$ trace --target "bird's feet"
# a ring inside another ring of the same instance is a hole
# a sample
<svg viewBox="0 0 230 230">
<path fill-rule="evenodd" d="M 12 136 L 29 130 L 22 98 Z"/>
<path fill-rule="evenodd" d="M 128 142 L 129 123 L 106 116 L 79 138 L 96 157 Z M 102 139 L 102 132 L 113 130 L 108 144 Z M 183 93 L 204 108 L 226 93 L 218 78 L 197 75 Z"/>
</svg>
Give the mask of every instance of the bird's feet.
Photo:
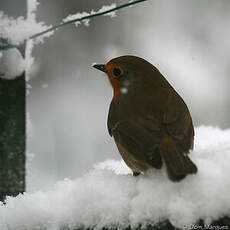
<svg viewBox="0 0 230 230">
<path fill-rule="evenodd" d="M 141 174 L 138 172 L 133 172 L 133 176 L 137 176 Z"/>
</svg>

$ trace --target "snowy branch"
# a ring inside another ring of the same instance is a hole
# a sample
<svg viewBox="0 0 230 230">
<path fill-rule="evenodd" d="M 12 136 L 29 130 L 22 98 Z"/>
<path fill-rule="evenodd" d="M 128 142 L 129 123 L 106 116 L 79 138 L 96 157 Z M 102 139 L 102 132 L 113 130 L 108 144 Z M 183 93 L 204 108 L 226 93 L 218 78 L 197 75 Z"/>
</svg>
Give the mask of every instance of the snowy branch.
<svg viewBox="0 0 230 230">
<path fill-rule="evenodd" d="M 147 0 L 137 0 L 133 1 L 129 1 L 128 3 L 117 6 L 114 4 L 111 5 L 115 7 L 102 8 L 98 11 L 96 12 L 92 10 L 91 13 L 82 13 L 81 15 L 84 15 L 81 17 L 77 17 L 71 20 L 65 20 L 61 23 L 57 25 L 50 27 L 47 29 L 45 29 L 45 30 L 30 36 L 24 40 L 24 42 L 27 40 L 33 39 L 41 36 L 54 31 L 58 29 L 67 25 L 72 24 L 79 22 L 87 22 L 87 20 L 100 16 L 104 15 L 108 15 L 112 17 L 115 15 L 114 13 L 119 10 L 145 1 L 149 1 Z M 3 38 L 0 38 L 0 50 L 4 50 L 12 48 L 16 48 L 18 46 L 7 43 L 7 40 Z M 79 15 L 80 15 L 80 14 L 76 14 L 76 16 Z M 4 43 L 2 42 L 4 39 Z M 89 23 L 86 23 L 86 24 L 87 25 Z"/>
<path fill-rule="evenodd" d="M 67 16 L 60 24 L 53 26 L 48 26 L 43 22 L 37 22 L 35 12 L 38 4 L 36 0 L 27 1 L 28 9 L 28 13 L 27 18 L 22 17 L 16 18 L 9 17 L 0 11 L 0 78 L 10 79 L 14 79 L 19 76 L 26 69 L 26 78 L 28 79 L 29 74 L 33 61 L 31 54 L 33 45 L 37 43 L 42 42 L 45 37 L 51 36 L 54 32 L 60 28 L 70 24 L 74 24 L 77 26 L 82 23 L 87 26 L 89 25 L 90 19 L 100 16 L 108 16 L 112 17 L 116 16 L 116 11 L 148 0 L 132 0 L 125 4 L 118 6 L 114 3 L 108 6 L 103 6 L 97 11 L 93 10 L 89 13 L 85 12 Z M 26 56 L 26 60 L 23 59 L 23 55 L 19 55 L 20 53 L 16 48 L 27 41 Z M 9 52 L 7 51 L 12 50 Z"/>
</svg>

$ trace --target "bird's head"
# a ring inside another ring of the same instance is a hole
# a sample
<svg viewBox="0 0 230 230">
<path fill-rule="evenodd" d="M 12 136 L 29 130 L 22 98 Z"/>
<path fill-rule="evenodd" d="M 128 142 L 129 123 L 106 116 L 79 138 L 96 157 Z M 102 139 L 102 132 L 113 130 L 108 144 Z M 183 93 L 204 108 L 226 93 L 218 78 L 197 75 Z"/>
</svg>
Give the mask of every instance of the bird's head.
<svg viewBox="0 0 230 230">
<path fill-rule="evenodd" d="M 127 94 L 131 89 L 131 91 L 140 89 L 143 90 L 150 87 L 157 87 L 163 83 L 167 82 L 157 69 L 150 63 L 143 59 L 135 56 L 121 56 L 111 60 L 105 64 L 93 64 L 93 67 L 101 71 L 106 73 L 112 86 L 114 90 L 114 99 L 118 98 L 121 94 Z"/>
</svg>

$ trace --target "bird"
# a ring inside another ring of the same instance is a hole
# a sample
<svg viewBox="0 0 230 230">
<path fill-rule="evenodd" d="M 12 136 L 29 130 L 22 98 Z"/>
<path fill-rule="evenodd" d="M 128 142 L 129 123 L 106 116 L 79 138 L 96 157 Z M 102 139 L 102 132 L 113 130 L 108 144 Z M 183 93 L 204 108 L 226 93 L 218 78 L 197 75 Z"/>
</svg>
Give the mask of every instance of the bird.
<svg viewBox="0 0 230 230">
<path fill-rule="evenodd" d="M 137 176 L 144 173 L 151 168 L 160 169 L 165 165 L 167 175 L 170 181 L 174 182 L 178 182 L 185 178 L 188 174 L 196 174 L 198 170 L 196 165 L 189 157 L 190 150 L 193 150 L 194 142 L 194 131 L 193 122 L 188 108 L 184 101 L 181 97 L 154 65 L 142 58 L 135 56 L 127 55 L 114 58 L 105 64 L 93 64 L 93 67 L 107 74 L 110 83 L 113 89 L 113 97 L 110 105 L 107 122 L 108 132 L 114 139 L 121 156 L 128 167 L 132 170 L 133 176 Z"/>
</svg>

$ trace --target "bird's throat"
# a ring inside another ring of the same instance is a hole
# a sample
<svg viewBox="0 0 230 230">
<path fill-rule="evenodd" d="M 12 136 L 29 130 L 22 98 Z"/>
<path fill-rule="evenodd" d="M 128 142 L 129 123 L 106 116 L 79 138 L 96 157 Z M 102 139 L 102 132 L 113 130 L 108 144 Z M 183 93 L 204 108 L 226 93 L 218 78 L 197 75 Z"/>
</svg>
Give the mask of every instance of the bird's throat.
<svg viewBox="0 0 230 230">
<path fill-rule="evenodd" d="M 121 86 L 119 82 L 117 81 L 110 81 L 113 88 L 114 93 L 113 98 L 113 99 L 117 99 L 121 94 Z"/>
</svg>

